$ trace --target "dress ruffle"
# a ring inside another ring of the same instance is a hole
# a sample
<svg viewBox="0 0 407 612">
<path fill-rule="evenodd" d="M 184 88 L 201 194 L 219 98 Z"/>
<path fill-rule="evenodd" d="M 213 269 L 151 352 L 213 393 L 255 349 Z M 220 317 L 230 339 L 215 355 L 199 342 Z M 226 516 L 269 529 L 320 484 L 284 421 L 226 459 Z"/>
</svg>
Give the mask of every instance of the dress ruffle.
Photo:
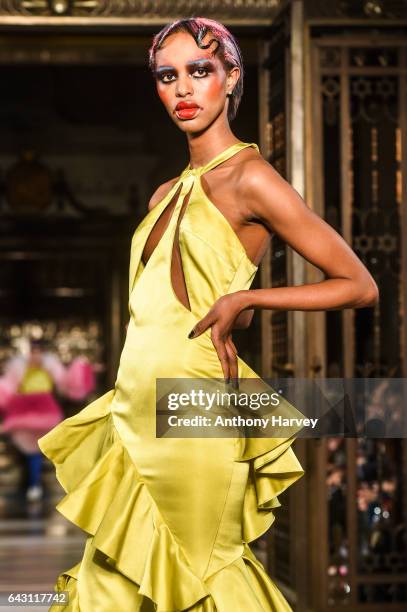
<svg viewBox="0 0 407 612">
<path fill-rule="evenodd" d="M 113 389 L 91 403 L 78 414 L 64 420 L 38 441 L 40 449 L 55 466 L 57 478 L 66 494 L 55 508 L 70 521 L 92 536 L 92 545 L 105 555 L 107 564 L 135 583 L 135 592 L 148 598 L 156 612 L 231 612 L 229 610 L 259 612 L 274 610 L 281 612 L 292 610 L 247 544 L 266 531 L 274 519 L 272 509 L 280 505 L 277 496 L 304 473 L 290 446 L 293 440 L 248 440 L 244 455 L 239 460 L 250 460 L 250 475 L 244 503 L 243 530 L 244 547 L 242 556 L 204 580 L 198 577 L 190 566 L 180 546 L 169 529 L 115 429 L 110 408 L 114 393 Z M 77 591 L 78 574 L 81 566 L 81 562 L 59 575 L 54 588 L 58 591 L 65 590 L 69 592 L 69 611 L 91 612 L 80 608 Z M 262 453 L 265 445 L 273 449 Z"/>
<path fill-rule="evenodd" d="M 245 440 L 245 449 L 240 461 L 249 461 L 249 476 L 244 500 L 243 513 L 243 541 L 248 543 L 258 538 L 269 529 L 275 519 L 273 510 L 281 505 L 278 496 L 297 480 L 305 473 L 291 446 L 296 437 L 289 438 L 249 438 Z"/>
</svg>

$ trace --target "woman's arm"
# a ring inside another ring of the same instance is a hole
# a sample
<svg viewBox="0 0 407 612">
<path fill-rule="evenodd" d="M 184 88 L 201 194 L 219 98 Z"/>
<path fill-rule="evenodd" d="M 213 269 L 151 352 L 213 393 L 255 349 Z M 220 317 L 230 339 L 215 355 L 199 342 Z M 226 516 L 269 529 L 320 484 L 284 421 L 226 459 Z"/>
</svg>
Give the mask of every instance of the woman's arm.
<svg viewBox="0 0 407 612">
<path fill-rule="evenodd" d="M 243 308 L 259 308 L 279 310 L 331 310 L 372 306 L 378 302 L 379 296 L 377 285 L 367 269 L 347 243 L 329 224 L 310 209 L 296 191 L 267 163 L 256 161 L 250 163 L 258 166 L 257 171 L 252 170 L 245 179 L 244 196 L 249 209 L 255 217 L 308 261 L 320 269 L 328 278 L 318 283 L 289 287 L 257 289 L 240 292 Z"/>
<path fill-rule="evenodd" d="M 218 354 L 226 379 L 237 378 L 237 364 L 236 351 L 231 336 L 234 323 L 241 312 L 256 309 L 291 310 L 331 310 L 372 306 L 378 302 L 379 296 L 377 285 L 368 270 L 342 237 L 326 222 L 309 208 L 297 192 L 264 159 L 246 160 L 241 173 L 238 187 L 239 197 L 243 199 L 252 218 L 262 223 L 308 261 L 319 268 L 328 278 L 320 282 L 298 286 L 242 290 L 219 298 L 205 316 L 193 327 L 191 338 L 197 337 L 211 326 L 211 337 Z"/>
</svg>

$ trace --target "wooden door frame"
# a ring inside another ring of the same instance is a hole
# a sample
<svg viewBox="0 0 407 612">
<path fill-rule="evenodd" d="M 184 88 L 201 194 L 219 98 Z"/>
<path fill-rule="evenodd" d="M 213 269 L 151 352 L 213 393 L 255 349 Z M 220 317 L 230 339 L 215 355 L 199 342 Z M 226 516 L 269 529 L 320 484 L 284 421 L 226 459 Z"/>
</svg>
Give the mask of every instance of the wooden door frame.
<svg viewBox="0 0 407 612">
<path fill-rule="evenodd" d="M 286 119 L 287 177 L 292 186 L 305 198 L 305 153 L 304 130 L 305 111 L 304 88 L 304 25 L 303 2 L 299 0 L 294 0 L 291 4 L 289 16 L 290 29 L 289 55 L 286 59 L 287 86 L 286 91 Z M 290 559 L 294 560 L 292 571 L 294 590 L 275 580 L 279 587 L 291 604 L 295 606 L 296 612 L 305 612 L 309 610 L 307 601 L 308 583 L 309 549 L 307 499 L 307 478 L 303 477 L 289 492 L 291 502 L 289 519 L 290 529 Z M 307 352 L 306 313 L 302 311 L 289 312 L 288 331 L 289 361 L 294 364 L 294 376 L 298 378 L 306 378 L 308 374 Z M 269 40 L 263 40 L 259 45 L 259 143 L 262 154 L 266 159 L 270 157 L 270 132 L 268 101 L 271 84 L 267 71 L 262 68 L 264 60 L 268 57 L 270 45 Z M 262 343 L 262 373 L 265 378 L 271 375 L 273 360 L 272 331 L 272 310 L 262 310 L 261 315 Z M 306 261 L 290 248 L 287 260 L 287 273 L 289 284 L 300 285 L 306 283 Z M 272 252 L 270 247 L 261 264 L 261 286 L 269 289 L 272 276 Z M 296 454 L 307 475 L 306 454 L 306 440 L 298 439 L 293 446 Z"/>
</svg>

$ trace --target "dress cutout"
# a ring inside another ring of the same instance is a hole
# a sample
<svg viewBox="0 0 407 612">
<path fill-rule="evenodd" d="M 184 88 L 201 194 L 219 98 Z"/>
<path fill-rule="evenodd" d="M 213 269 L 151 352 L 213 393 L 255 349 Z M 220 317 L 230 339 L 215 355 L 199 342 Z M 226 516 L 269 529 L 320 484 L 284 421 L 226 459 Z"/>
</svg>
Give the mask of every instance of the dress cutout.
<svg viewBox="0 0 407 612">
<path fill-rule="evenodd" d="M 238 142 L 200 168 L 187 167 L 162 201 L 152 208 L 137 227 L 132 238 L 129 275 L 129 323 L 114 387 L 38 440 L 41 451 L 55 464 L 56 474 L 66 494 L 56 506 L 59 512 L 88 534 L 82 560 L 58 576 L 54 589 L 69 591 L 69 605 L 49 608 L 77 612 L 147 611 L 166 612 L 288 612 L 292 609 L 248 545 L 268 530 L 275 518 L 274 509 L 280 506 L 278 496 L 305 473 L 291 446 L 295 438 L 155 438 L 155 378 L 223 378 L 222 368 L 210 336 L 210 329 L 194 339 L 187 338 L 190 331 L 221 295 L 249 288 L 257 270 L 227 219 L 206 196 L 199 181 L 201 175 L 246 147 L 258 145 Z M 145 264 L 141 255 L 159 217 L 178 192 L 170 219 Z M 188 309 L 175 293 L 171 275 L 174 242 L 179 246 L 180 264 L 189 301 Z M 239 356 L 239 378 L 260 378 Z M 286 401 L 287 417 L 301 415 Z"/>
<path fill-rule="evenodd" d="M 177 219 L 177 223 L 173 243 L 173 248 L 171 264 L 171 280 L 174 291 L 180 301 L 190 310 L 189 297 L 188 297 L 179 245 L 179 225 L 184 211 L 187 205 L 190 192 L 183 197 L 183 203 Z M 172 198 L 170 202 L 164 209 L 154 224 L 148 235 L 141 258 L 142 264 L 145 266 L 154 249 L 156 248 L 174 212 L 174 207 L 180 195 L 181 182 L 178 190 Z"/>
</svg>

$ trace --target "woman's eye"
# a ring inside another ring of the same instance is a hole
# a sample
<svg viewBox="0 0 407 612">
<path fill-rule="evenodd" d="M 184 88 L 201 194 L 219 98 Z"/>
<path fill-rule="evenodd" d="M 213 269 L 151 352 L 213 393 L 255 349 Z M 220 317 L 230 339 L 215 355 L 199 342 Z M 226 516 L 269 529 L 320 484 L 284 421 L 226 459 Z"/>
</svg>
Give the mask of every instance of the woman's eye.
<svg viewBox="0 0 407 612">
<path fill-rule="evenodd" d="M 194 76 L 198 76 L 198 78 L 206 76 L 208 74 L 208 70 L 206 68 L 200 67 L 195 70 L 193 74 Z"/>
<path fill-rule="evenodd" d="M 175 79 L 175 75 L 171 73 L 165 73 L 161 75 L 160 76 L 160 80 L 165 83 L 167 83 L 172 81 Z"/>
<path fill-rule="evenodd" d="M 160 73 L 158 76 L 159 80 L 164 83 L 168 83 L 172 82 L 176 79 L 176 75 L 174 73 L 170 72 L 167 73 L 163 72 L 165 73 Z M 209 73 L 208 69 L 204 67 L 198 67 L 192 72 L 192 76 L 195 78 L 199 78 L 206 77 Z"/>
</svg>

